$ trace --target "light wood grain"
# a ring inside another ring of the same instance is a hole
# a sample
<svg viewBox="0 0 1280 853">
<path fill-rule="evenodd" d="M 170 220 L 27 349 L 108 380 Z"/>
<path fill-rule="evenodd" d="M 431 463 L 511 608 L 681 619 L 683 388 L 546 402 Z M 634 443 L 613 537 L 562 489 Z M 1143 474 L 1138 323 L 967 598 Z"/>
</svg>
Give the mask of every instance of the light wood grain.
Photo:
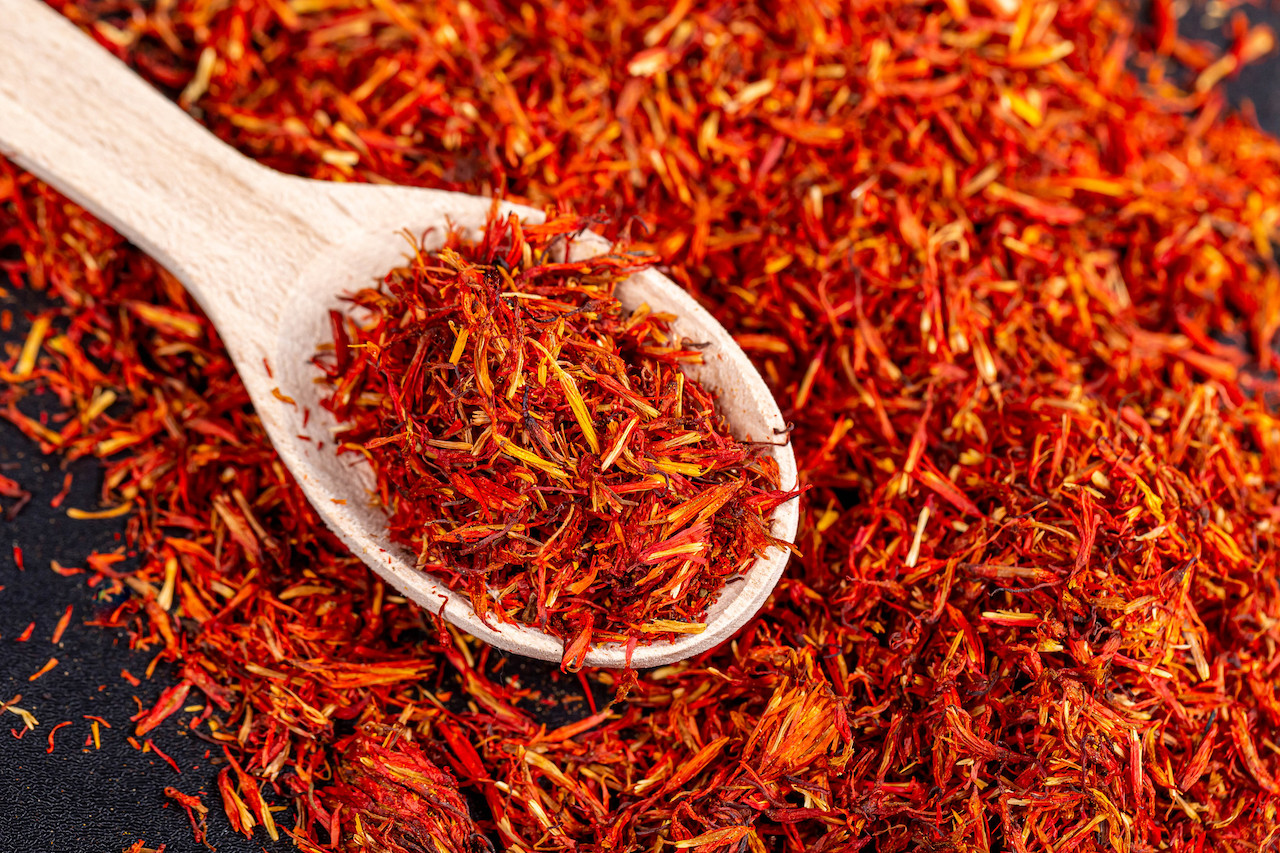
<svg viewBox="0 0 1280 853">
<path fill-rule="evenodd" d="M 107 222 L 167 267 L 192 293 L 217 326 L 277 451 L 321 516 L 353 552 L 407 596 L 466 631 L 500 648 L 546 660 L 560 660 L 562 641 L 525 626 L 486 624 L 477 618 L 467 599 L 415 568 L 403 550 L 387 541 L 384 517 L 364 499 L 372 473 L 332 453 L 332 418 L 322 409 L 309 360 L 328 333 L 327 310 L 338 305 L 337 295 L 355 290 L 405 259 L 403 231 L 440 233 L 450 224 L 474 231 L 484 226 L 492 200 L 462 194 L 411 188 L 317 182 L 283 175 L 251 161 L 220 141 L 39 0 L 0 0 L 0 151 Z M 628 308 L 645 302 L 677 314 L 676 332 L 708 345 L 706 364 L 687 371 L 714 391 L 736 435 L 751 440 L 775 442 L 786 424 L 763 380 L 727 332 L 680 287 L 654 270 L 632 276 L 618 291 Z M 763 605 L 787 562 L 786 550 L 773 548 L 755 563 L 746 577 L 730 584 L 710 612 L 705 632 L 637 649 L 632 662 L 640 667 L 661 665 L 693 655 L 725 640 Z M 796 500 L 778 509 L 771 520 L 773 535 L 792 542 L 799 517 Z M 624 648 L 605 644 L 586 655 L 589 666 L 623 666 Z M 772 448 L 787 489 L 797 481 L 794 455 L 789 446 Z M 588 233 L 575 244 L 577 258 L 609 251 L 607 240 Z M 541 211 L 504 203 L 527 220 L 542 221 Z M 295 408 L 273 397 L 275 387 L 298 402 Z M 264 359 L 274 368 L 275 380 L 266 376 Z M 304 429 L 302 408 L 313 415 Z"/>
</svg>

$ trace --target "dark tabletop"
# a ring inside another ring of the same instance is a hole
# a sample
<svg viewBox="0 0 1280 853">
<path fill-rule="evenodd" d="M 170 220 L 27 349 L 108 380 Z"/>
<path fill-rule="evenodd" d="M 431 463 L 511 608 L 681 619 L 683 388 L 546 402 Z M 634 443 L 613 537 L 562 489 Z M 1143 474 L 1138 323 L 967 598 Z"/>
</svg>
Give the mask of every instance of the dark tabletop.
<svg viewBox="0 0 1280 853">
<path fill-rule="evenodd" d="M 23 722 L 13 713 L 0 713 L 0 853 L 33 853 L 37 851 L 120 851 L 141 838 L 149 849 L 165 844 L 167 853 L 206 850 L 194 841 L 187 815 L 163 795 L 167 785 L 189 794 L 203 793 L 210 812 L 208 841 L 222 853 L 293 849 L 287 840 L 272 845 L 260 832 L 250 842 L 232 831 L 223 813 L 206 744 L 175 724 L 165 724 L 148 735 L 181 769 L 178 773 L 153 752 L 140 752 L 127 742 L 138 703 L 149 708 L 172 680 L 162 666 L 146 681 L 150 655 L 131 651 L 125 633 L 86 625 L 84 621 L 109 611 L 111 602 L 85 584 L 87 574 L 62 577 L 49 569 L 52 559 L 67 567 L 83 566 L 86 554 L 120 547 L 125 520 L 71 521 L 65 507 L 96 508 L 102 478 L 96 462 L 85 459 L 64 468 L 59 457 L 46 457 L 12 426 L 0 420 L 0 473 L 32 491 L 32 499 L 12 521 L 0 520 L 0 704 L 20 693 L 20 706 L 36 715 L 40 727 L 17 740 Z M 1226 86 L 1234 104 L 1251 103 L 1261 127 L 1280 134 L 1280 57 L 1273 56 L 1246 69 Z M 0 344 L 23 341 L 28 327 L 24 315 L 41 307 L 38 297 L 20 291 L 0 298 L 0 308 L 11 308 L 17 321 L 10 332 L 0 332 Z M 1224 24 L 1193 10 L 1181 21 L 1181 34 L 1220 42 Z M 1248 8 L 1249 18 L 1280 28 L 1280 12 Z M 68 472 L 72 474 L 72 489 L 59 509 L 49 506 Z M 69 604 L 73 608 L 70 623 L 58 645 L 50 638 Z M 85 715 L 97 715 L 112 724 L 111 730 L 99 725 L 99 747 L 89 742 L 93 727 Z M 33 683 L 27 679 L 55 656 L 58 665 Z M 21 547 L 25 569 L 17 569 L 10 546 Z M 66 720 L 72 724 L 55 732 L 53 752 L 49 752 L 49 731 Z M 125 668 L 143 681 L 136 688 L 120 674 Z M 32 621 L 35 626 L 28 641 L 16 639 Z M 276 822 L 291 826 L 292 816 L 280 815 Z M 9 508 L 14 501 L 0 497 L 0 508 Z"/>
</svg>

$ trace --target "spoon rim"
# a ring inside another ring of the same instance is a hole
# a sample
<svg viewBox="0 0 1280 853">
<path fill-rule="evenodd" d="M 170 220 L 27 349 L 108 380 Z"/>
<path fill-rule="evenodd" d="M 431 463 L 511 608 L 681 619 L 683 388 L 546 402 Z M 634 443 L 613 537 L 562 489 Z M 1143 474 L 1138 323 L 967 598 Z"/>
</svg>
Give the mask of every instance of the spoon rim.
<svg viewBox="0 0 1280 853">
<path fill-rule="evenodd" d="M 317 405 L 311 406 L 310 426 L 303 426 L 299 404 L 283 410 L 269 391 L 276 414 L 284 414 L 284 423 L 267 422 L 272 438 L 307 497 L 328 527 L 388 584 L 458 628 L 505 651 L 552 662 L 563 660 L 565 639 L 524 623 L 481 620 L 464 593 L 450 589 L 441 578 L 417 567 L 407 549 L 387 540 L 383 510 L 374 508 L 381 525 L 371 532 L 368 509 L 335 488 L 359 478 L 365 486 L 372 483 L 372 468 L 363 463 L 364 475 L 348 473 L 342 483 L 333 480 L 337 448 L 303 446 L 302 434 L 323 441 L 317 430 L 337 425 L 331 413 Z M 627 308 L 629 292 L 660 293 L 662 300 L 644 299 L 677 316 L 672 331 L 696 330 L 694 340 L 707 341 L 703 365 L 691 365 L 685 372 L 714 374 L 719 380 L 694 376 L 716 394 L 719 409 L 727 382 L 737 384 L 736 395 L 750 399 L 757 415 L 775 434 L 748 436 L 770 444 L 764 451 L 778 462 L 780 490 L 795 490 L 798 472 L 790 441 L 776 441 L 787 429 L 777 402 L 749 358 L 724 327 L 677 283 L 653 268 L 645 268 L 619 283 L 617 294 Z M 628 662 L 627 643 L 605 642 L 591 645 L 582 662 L 587 667 L 652 669 L 694 656 L 726 641 L 761 609 L 786 567 L 791 552 L 783 546 L 772 545 L 720 591 L 710 607 L 703 632 L 637 645 Z M 404 228 L 384 232 L 373 227 L 362 236 L 318 255 L 299 272 L 281 315 L 323 320 L 320 337 L 311 339 L 311 355 L 324 340 L 328 309 L 337 307 L 337 296 L 373 282 L 372 274 L 355 287 L 314 288 L 314 282 L 332 280 L 335 270 L 388 269 L 405 258 Z M 317 372 L 308 357 L 299 364 L 299 336 L 286 334 L 283 324 L 272 357 L 283 393 L 318 403 L 313 391 Z M 767 517 L 772 537 L 789 544 L 794 541 L 799 519 L 799 497 L 781 504 Z M 580 260 L 613 250 L 610 241 L 592 231 L 583 231 L 572 240 L 571 260 Z M 459 211 L 451 225 L 473 234 L 488 221 L 492 200 L 466 195 L 481 205 Z M 356 263 L 336 264 L 332 255 L 358 255 L 391 245 L 395 238 L 400 260 L 377 265 L 371 257 Z M 507 203 L 499 209 L 518 213 L 527 221 L 542 221 L 542 212 Z M 743 424 L 721 408 L 735 436 Z"/>
</svg>

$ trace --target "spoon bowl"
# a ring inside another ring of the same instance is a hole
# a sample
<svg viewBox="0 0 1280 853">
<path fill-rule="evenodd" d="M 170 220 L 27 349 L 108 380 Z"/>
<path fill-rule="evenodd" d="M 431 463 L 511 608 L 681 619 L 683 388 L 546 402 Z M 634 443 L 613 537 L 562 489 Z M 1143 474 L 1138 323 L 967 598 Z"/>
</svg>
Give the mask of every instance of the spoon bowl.
<svg viewBox="0 0 1280 853">
<path fill-rule="evenodd" d="M 217 139 L 39 0 L 0 0 L 0 151 L 106 221 L 162 263 L 187 287 L 216 325 L 275 448 L 323 519 L 354 553 L 406 596 L 460 628 L 502 649 L 544 660 L 561 660 L 564 641 L 526 625 L 481 621 L 467 598 L 416 567 L 409 551 L 388 541 L 385 516 L 367 500 L 373 472 L 335 453 L 332 415 L 320 405 L 319 373 L 310 362 L 320 344 L 331 338 L 328 315 L 342 296 L 368 286 L 407 257 L 405 233 L 426 234 L 426 249 L 438 248 L 450 226 L 474 234 L 485 226 L 493 200 L 459 193 L 392 186 L 322 182 L 287 176 L 260 166 Z M 795 488 L 796 466 L 790 445 L 777 445 L 786 423 L 761 377 L 728 333 L 676 283 L 652 269 L 633 274 L 616 291 L 625 309 L 645 303 L 676 315 L 673 333 L 706 344 L 703 364 L 688 366 L 685 372 L 711 390 L 736 437 L 762 443 L 778 463 L 783 489 Z M 638 647 L 629 662 L 636 667 L 659 666 L 692 656 L 725 640 L 761 608 L 789 559 L 786 549 L 771 546 L 742 577 L 730 582 L 707 614 L 705 631 Z M 777 508 L 769 520 L 774 538 L 792 541 L 799 520 L 796 500 Z M 586 665 L 620 668 L 628 662 L 623 644 L 600 644 L 587 651 Z M 610 251 L 608 240 L 586 231 L 573 240 L 572 260 Z M 544 214 L 531 208 L 502 202 L 499 209 L 541 223 Z"/>
</svg>

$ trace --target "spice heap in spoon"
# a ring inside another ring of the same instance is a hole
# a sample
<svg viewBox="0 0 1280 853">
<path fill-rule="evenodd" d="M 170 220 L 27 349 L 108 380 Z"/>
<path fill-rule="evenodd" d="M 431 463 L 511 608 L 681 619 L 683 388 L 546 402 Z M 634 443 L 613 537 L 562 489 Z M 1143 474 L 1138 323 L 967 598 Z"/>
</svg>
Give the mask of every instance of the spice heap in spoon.
<svg viewBox="0 0 1280 853">
<path fill-rule="evenodd" d="M 780 544 L 769 534 L 768 515 L 795 493 L 779 491 L 777 466 L 760 446 L 735 439 L 709 391 L 685 375 L 680 366 L 702 361 L 699 347 L 672 334 L 672 318 L 645 305 L 626 311 L 615 295 L 615 287 L 646 261 L 625 253 L 567 262 L 566 244 L 588 224 L 576 216 L 559 216 L 539 226 L 495 219 L 476 243 L 452 233 L 440 251 L 417 250 L 410 263 L 352 297 L 358 320 L 333 312 L 334 345 L 316 358 L 330 389 L 323 403 L 340 422 L 340 452 L 363 454 L 372 465 L 392 540 L 414 549 L 420 567 L 467 594 L 481 619 L 528 624 L 565 639 L 564 665 L 577 666 L 592 645 L 606 641 L 637 645 L 702 631 L 704 616 L 728 581 L 742 574 L 769 545 Z"/>
</svg>

